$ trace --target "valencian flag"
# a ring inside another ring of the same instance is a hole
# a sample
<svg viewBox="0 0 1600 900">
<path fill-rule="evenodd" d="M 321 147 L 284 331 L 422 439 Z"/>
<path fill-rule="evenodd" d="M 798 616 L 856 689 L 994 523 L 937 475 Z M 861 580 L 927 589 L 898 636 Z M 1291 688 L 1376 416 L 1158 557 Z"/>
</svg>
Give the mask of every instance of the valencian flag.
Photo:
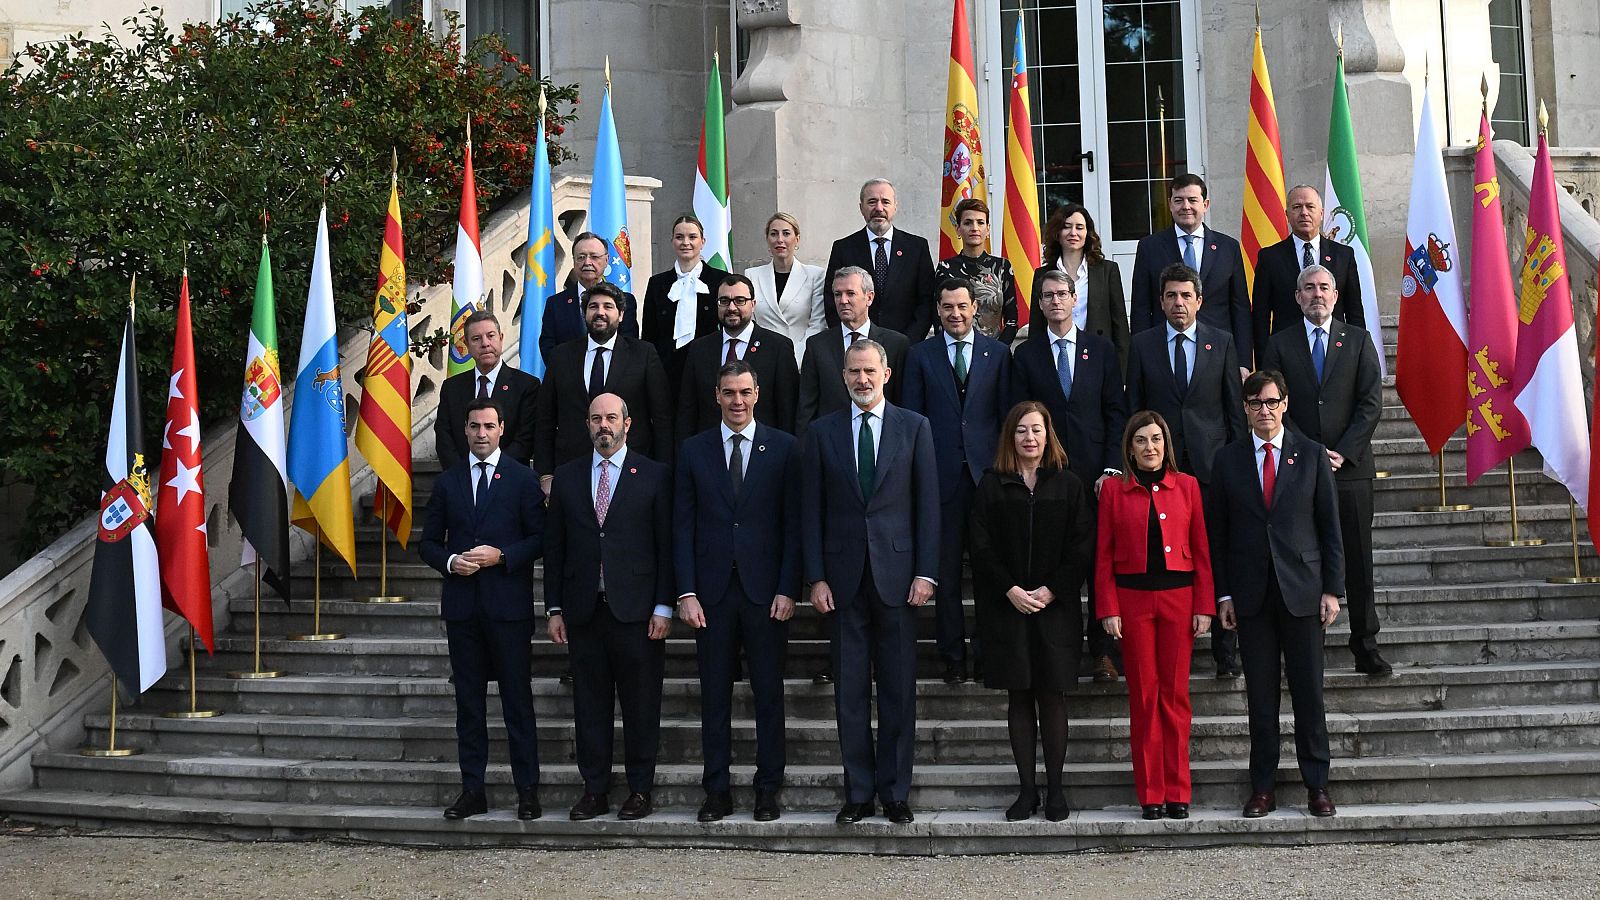
<svg viewBox="0 0 1600 900">
<path fill-rule="evenodd" d="M 322 542 L 341 556 L 355 575 L 355 544 L 345 424 L 345 405 L 339 361 L 330 266 L 326 205 L 320 213 L 295 389 L 293 419 L 288 448 L 288 474 L 294 488 L 292 524 L 319 536 Z"/>
<path fill-rule="evenodd" d="M 693 211 L 703 225 L 705 243 L 701 255 L 710 266 L 732 272 L 731 239 L 731 214 L 729 201 L 723 102 L 722 98 L 719 54 L 714 53 L 707 83 L 706 102 L 693 195 Z"/>
<path fill-rule="evenodd" d="M 160 551 L 161 596 L 163 605 L 186 620 L 209 651 L 214 653 L 212 608 L 197 385 L 194 358 L 188 276 L 185 269 L 181 283 L 163 436 L 155 528 L 156 541 Z"/>
<path fill-rule="evenodd" d="M 1377 285 L 1372 267 L 1363 195 L 1345 77 L 1342 46 L 1337 57 L 1330 126 L 1325 189 L 1324 229 L 1332 239 L 1345 243 L 1353 249 L 1362 296 L 1363 311 L 1371 340 L 1376 350 L 1380 374 L 1387 375 L 1387 362 L 1383 347 Z"/>
<path fill-rule="evenodd" d="M 964 0 L 954 0 L 951 46 L 948 74 L 944 150 L 942 165 L 939 259 L 949 258 L 959 253 L 962 248 L 953 209 L 962 200 L 974 198 L 986 200 L 986 181 L 979 127 L 979 114 L 972 49 Z"/>
<path fill-rule="evenodd" d="M 1498 182 L 1487 113 L 1482 114 L 1474 164 L 1474 201 L 1472 209 L 1472 242 L 1467 371 L 1467 483 L 1475 483 L 1484 473 L 1530 445 L 1528 425 L 1516 407 L 1513 373 L 1518 363 L 1517 301 L 1511 282 Z"/>
<path fill-rule="evenodd" d="M 1517 319 L 1520 329 L 1514 378 L 1516 404 L 1528 423 L 1532 443 L 1544 459 L 1544 473 L 1564 485 L 1579 504 L 1588 505 L 1591 448 L 1587 442 L 1584 401 L 1572 303 L 1570 274 L 1567 269 L 1559 211 L 1560 195 L 1555 183 L 1545 128 L 1546 113 L 1541 102 L 1539 142 L 1531 186 Z"/>
<path fill-rule="evenodd" d="M 603 238 L 609 245 L 610 256 L 603 278 L 627 292 L 632 290 L 631 271 L 632 259 L 626 212 L 626 192 L 619 145 L 612 112 L 610 70 L 607 58 L 605 72 L 606 85 L 600 112 L 591 190 L 588 229 Z"/>
<path fill-rule="evenodd" d="M 384 228 L 373 317 L 374 332 L 368 351 L 354 441 L 356 446 L 374 470 L 377 480 L 374 498 L 374 516 L 385 517 L 385 525 L 403 547 L 408 543 L 412 520 L 411 374 L 402 225 L 396 177 L 392 175 L 390 196 Z"/>
<path fill-rule="evenodd" d="M 129 690 L 140 694 L 156 683 L 166 672 L 166 652 L 162 627 L 161 578 L 156 544 L 151 530 L 152 502 L 150 475 L 143 447 L 132 302 L 125 323 L 103 469 L 98 534 L 85 616 L 89 631 L 117 678 Z"/>
<path fill-rule="evenodd" d="M 484 283 L 475 182 L 472 159 L 471 123 L 468 119 L 465 151 L 465 171 L 463 177 L 452 286 L 452 311 L 447 376 L 471 370 L 473 363 L 466 344 L 465 322 L 480 306 L 484 292 Z"/>
<path fill-rule="evenodd" d="M 1286 239 L 1289 232 L 1287 220 L 1285 183 L 1280 139 L 1273 95 L 1258 22 L 1255 32 L 1252 69 L 1250 82 L 1243 211 L 1240 237 L 1248 290 L 1253 294 L 1253 284 L 1258 254 L 1262 248 Z"/>
<path fill-rule="evenodd" d="M 541 89 L 539 123 L 535 154 L 535 163 L 530 189 L 529 235 L 524 267 L 519 353 L 519 363 L 522 370 L 541 379 L 545 377 L 546 367 L 539 346 L 542 329 L 544 301 L 552 291 L 556 269 L 552 183 L 545 126 L 545 95 Z"/>
<path fill-rule="evenodd" d="M 1031 137 L 1031 105 L 1027 72 L 1023 18 L 1019 15 L 1016 30 L 1010 88 L 1006 150 L 1005 205 L 1002 244 L 1004 258 L 1012 265 L 1018 297 L 1031 297 L 1034 276 L 1041 263 L 1041 227 L 1034 152 Z M 1018 327 L 1028 325 L 1029 303 L 1018 302 Z"/>
<path fill-rule="evenodd" d="M 1460 428 L 1467 410 L 1467 314 L 1456 255 L 1456 240 L 1440 145 L 1434 125 L 1430 101 L 1425 91 L 1416 147 L 1401 277 L 1401 294 L 1395 377 L 1398 394 L 1433 454 L 1440 454 L 1449 438 Z"/>
<path fill-rule="evenodd" d="M 229 507 L 244 536 L 242 565 L 261 562 L 263 580 L 286 600 L 290 600 L 288 517 L 289 507 L 285 433 L 284 396 L 275 319 L 275 303 L 268 243 L 264 234 L 245 363 L 245 380 L 241 401 L 233 470 L 229 488 Z"/>
</svg>

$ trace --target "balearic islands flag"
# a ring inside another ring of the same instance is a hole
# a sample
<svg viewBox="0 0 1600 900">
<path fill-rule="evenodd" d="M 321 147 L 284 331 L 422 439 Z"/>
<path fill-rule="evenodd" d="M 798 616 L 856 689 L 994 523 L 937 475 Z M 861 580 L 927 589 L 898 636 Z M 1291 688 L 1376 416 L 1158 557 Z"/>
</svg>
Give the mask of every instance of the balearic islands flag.
<svg viewBox="0 0 1600 900">
<path fill-rule="evenodd" d="M 603 277 L 627 293 L 632 289 L 631 271 L 632 259 L 626 212 L 626 192 L 619 145 L 612 112 L 609 64 L 606 60 L 606 86 L 602 101 L 595 150 L 588 229 L 607 241 L 610 255 Z"/>
<path fill-rule="evenodd" d="M 169 391 L 165 413 L 155 527 L 156 542 L 159 550 L 163 605 L 185 619 L 210 652 L 214 652 L 212 604 L 207 541 L 205 498 L 202 475 L 201 435 L 193 346 L 188 276 L 184 270 L 179 295 Z"/>
<path fill-rule="evenodd" d="M 732 271 L 731 240 L 731 214 L 729 202 L 723 103 L 722 99 L 719 55 L 714 53 L 707 83 L 706 103 L 693 196 L 694 215 L 702 222 L 705 241 L 701 256 L 708 264 L 724 271 Z"/>
<path fill-rule="evenodd" d="M 1006 151 L 1005 209 L 1002 237 L 1003 255 L 1013 268 L 1018 298 L 1031 298 L 1035 273 L 1041 263 L 1041 229 L 1034 152 L 1031 137 L 1031 107 L 1027 72 L 1023 18 L 1019 15 L 1016 30 L 1008 112 Z M 1017 314 L 1019 328 L 1028 324 L 1029 303 L 1019 300 Z"/>
<path fill-rule="evenodd" d="M 396 177 L 392 175 L 390 196 L 384 228 L 373 317 L 374 334 L 370 343 L 355 434 L 355 445 L 375 471 L 378 480 L 374 497 L 374 512 L 404 548 L 408 543 L 412 521 L 411 374 L 402 224 Z"/>
<path fill-rule="evenodd" d="M 161 578 L 156 544 L 151 532 L 152 500 L 150 478 L 143 447 L 132 302 L 124 328 L 104 462 L 98 533 L 85 617 L 88 629 L 120 682 L 129 690 L 140 694 L 156 683 L 167 671 L 162 619 Z"/>
<path fill-rule="evenodd" d="M 1371 339 L 1376 349 L 1381 375 L 1387 375 L 1387 362 L 1382 343 L 1382 330 L 1376 283 L 1371 261 L 1362 187 L 1345 78 L 1342 47 L 1337 57 L 1329 135 L 1328 159 L 1325 184 L 1324 229 L 1332 238 L 1350 246 L 1354 254 L 1363 303 L 1363 311 Z"/>
<path fill-rule="evenodd" d="M 1280 140 L 1274 100 L 1259 25 L 1255 31 L 1252 71 L 1249 92 L 1249 108 L 1243 209 L 1240 239 L 1248 290 L 1253 295 L 1253 282 L 1258 254 L 1262 248 L 1286 239 L 1288 235 L 1285 183 Z"/>
<path fill-rule="evenodd" d="M 530 204 L 528 242 L 524 263 L 524 271 L 519 351 L 519 368 L 541 379 L 545 378 L 546 366 L 539 347 L 545 301 L 552 290 L 556 268 L 552 186 L 545 125 L 545 95 L 541 89 L 539 125 L 537 135 L 534 170 L 530 185 Z"/>
<path fill-rule="evenodd" d="M 452 286 L 452 311 L 447 376 L 469 371 L 474 366 L 466 344 L 465 322 L 480 306 L 484 292 L 484 283 L 475 182 L 472 160 L 471 125 L 469 118 L 465 151 L 465 170 L 463 178 Z"/>
<path fill-rule="evenodd" d="M 973 198 L 987 200 L 983 152 L 979 129 L 979 112 L 973 55 L 964 0 L 954 0 L 951 46 L 948 72 L 944 152 L 942 164 L 939 260 L 955 256 L 962 248 L 953 209 L 960 201 Z"/>
<path fill-rule="evenodd" d="M 275 304 L 268 243 L 264 234 L 251 324 L 245 362 L 245 378 L 240 407 L 240 424 L 237 432 L 234 466 L 229 487 L 230 509 L 244 536 L 242 565 L 261 561 L 263 579 L 286 600 L 290 600 L 288 520 L 288 489 L 283 391 L 275 317 Z"/>
</svg>

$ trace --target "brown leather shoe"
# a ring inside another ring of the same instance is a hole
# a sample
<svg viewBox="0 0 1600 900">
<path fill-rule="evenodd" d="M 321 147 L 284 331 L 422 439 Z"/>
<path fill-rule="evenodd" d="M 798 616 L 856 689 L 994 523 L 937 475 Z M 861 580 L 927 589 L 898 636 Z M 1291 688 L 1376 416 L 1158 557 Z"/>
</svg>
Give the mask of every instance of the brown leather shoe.
<svg viewBox="0 0 1600 900">
<path fill-rule="evenodd" d="M 585 792 L 576 804 L 569 810 L 569 818 L 573 821 L 587 821 L 609 812 L 609 804 L 608 797 L 604 794 L 597 794 Z"/>
<path fill-rule="evenodd" d="M 1093 671 L 1093 680 L 1098 683 L 1112 683 L 1118 680 L 1119 674 L 1112 658 L 1108 655 L 1098 657 Z"/>
<path fill-rule="evenodd" d="M 1326 787 L 1308 789 L 1307 811 L 1315 817 L 1330 817 L 1336 814 L 1336 808 Z"/>
<path fill-rule="evenodd" d="M 1263 817 L 1277 809 L 1274 792 L 1268 791 L 1261 791 L 1254 793 L 1244 806 L 1243 817 L 1248 818 L 1258 818 Z"/>
<path fill-rule="evenodd" d="M 619 809 L 618 819 L 628 821 L 641 819 L 650 815 L 653 811 L 653 806 L 650 795 L 646 793 L 635 792 L 630 794 Z"/>
</svg>

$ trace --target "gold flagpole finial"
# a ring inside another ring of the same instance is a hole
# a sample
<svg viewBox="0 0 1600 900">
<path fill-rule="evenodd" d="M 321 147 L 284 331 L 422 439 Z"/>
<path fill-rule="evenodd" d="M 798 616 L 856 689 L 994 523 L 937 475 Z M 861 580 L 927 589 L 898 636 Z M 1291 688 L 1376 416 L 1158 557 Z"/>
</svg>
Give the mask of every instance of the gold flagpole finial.
<svg viewBox="0 0 1600 900">
<path fill-rule="evenodd" d="M 392 146 L 391 151 L 392 155 L 391 166 L 391 180 L 392 184 L 397 183 L 398 158 L 397 147 Z"/>
<path fill-rule="evenodd" d="M 609 60 L 609 55 L 605 56 L 604 71 L 604 76 L 606 88 L 609 91 L 611 87 L 611 72 Z"/>
<path fill-rule="evenodd" d="M 1545 102 L 1542 98 L 1539 104 L 1538 120 L 1539 124 L 1539 132 L 1541 136 L 1547 134 L 1548 122 L 1548 114 Z"/>
<path fill-rule="evenodd" d="M 468 147 L 470 148 L 472 141 L 472 123 L 470 114 L 468 114 L 466 118 L 466 142 Z"/>
<path fill-rule="evenodd" d="M 1260 6 L 1259 1 L 1255 3 L 1254 10 L 1256 30 L 1259 34 L 1261 26 Z"/>
<path fill-rule="evenodd" d="M 1487 93 L 1489 89 L 1489 85 L 1486 74 L 1481 76 L 1480 87 L 1480 96 L 1483 113 L 1487 116 Z"/>
<path fill-rule="evenodd" d="M 539 109 L 541 125 L 547 114 L 547 104 L 546 89 L 541 85 L 539 104 Z"/>
<path fill-rule="evenodd" d="M 1343 48 L 1343 27 L 1342 22 L 1337 26 L 1336 39 L 1337 55 L 1342 58 Z"/>
<path fill-rule="evenodd" d="M 130 315 L 135 307 L 135 300 L 137 277 L 136 273 L 131 276 L 130 283 L 129 301 Z"/>
</svg>

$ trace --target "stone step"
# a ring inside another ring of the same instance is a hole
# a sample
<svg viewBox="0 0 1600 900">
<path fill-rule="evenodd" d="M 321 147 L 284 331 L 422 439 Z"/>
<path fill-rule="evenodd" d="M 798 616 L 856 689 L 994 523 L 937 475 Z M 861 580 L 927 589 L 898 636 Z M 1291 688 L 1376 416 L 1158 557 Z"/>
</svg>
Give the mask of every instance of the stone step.
<svg viewBox="0 0 1600 900">
<path fill-rule="evenodd" d="M 1420 506 L 1439 505 L 1438 479 L 1436 471 L 1397 474 L 1374 481 L 1374 506 L 1378 512 L 1401 511 L 1409 512 Z M 1476 484 L 1468 486 L 1463 471 L 1446 469 L 1446 503 L 1465 503 L 1477 507 L 1508 508 L 1507 474 L 1503 469 L 1485 473 Z M 1539 473 L 1527 473 L 1519 469 L 1517 476 L 1517 494 L 1519 506 L 1549 504 L 1565 507 L 1570 495 L 1564 487 Z M 1578 517 L 1579 535 L 1588 536 L 1581 510 Z"/>
<path fill-rule="evenodd" d="M 1375 513 L 1372 532 L 1374 549 L 1476 545 L 1482 546 L 1486 541 L 1512 539 L 1511 509 L 1503 503 L 1497 505 L 1483 506 L 1463 511 L 1441 512 L 1390 511 Z M 1571 533 L 1571 513 L 1568 504 L 1528 504 L 1519 501 L 1517 513 L 1517 538 L 1567 542 L 1570 549 Z M 1586 530 L 1580 525 L 1580 541 L 1586 542 Z"/>
<path fill-rule="evenodd" d="M 1532 581 L 1542 581 L 1549 577 L 1571 575 L 1573 551 L 1570 541 L 1551 541 L 1538 547 L 1490 548 L 1480 545 L 1374 549 L 1375 580 L 1380 588 L 1407 585 L 1460 584 L 1487 584 Z M 1585 574 L 1600 574 L 1600 566 L 1585 561 Z M 1593 552 L 1587 543 L 1580 546 L 1580 557 Z"/>
<path fill-rule="evenodd" d="M 1426 442 L 1413 430 L 1413 434 L 1406 437 L 1374 439 L 1371 445 L 1377 467 L 1395 473 L 1430 473 L 1437 476 L 1437 461 L 1430 455 Z M 1527 449 L 1513 456 L 1520 482 L 1523 477 L 1533 477 L 1542 470 L 1542 459 L 1535 449 Z M 1460 471 L 1464 463 L 1466 440 L 1463 432 L 1446 442 L 1447 472 Z"/>
</svg>

